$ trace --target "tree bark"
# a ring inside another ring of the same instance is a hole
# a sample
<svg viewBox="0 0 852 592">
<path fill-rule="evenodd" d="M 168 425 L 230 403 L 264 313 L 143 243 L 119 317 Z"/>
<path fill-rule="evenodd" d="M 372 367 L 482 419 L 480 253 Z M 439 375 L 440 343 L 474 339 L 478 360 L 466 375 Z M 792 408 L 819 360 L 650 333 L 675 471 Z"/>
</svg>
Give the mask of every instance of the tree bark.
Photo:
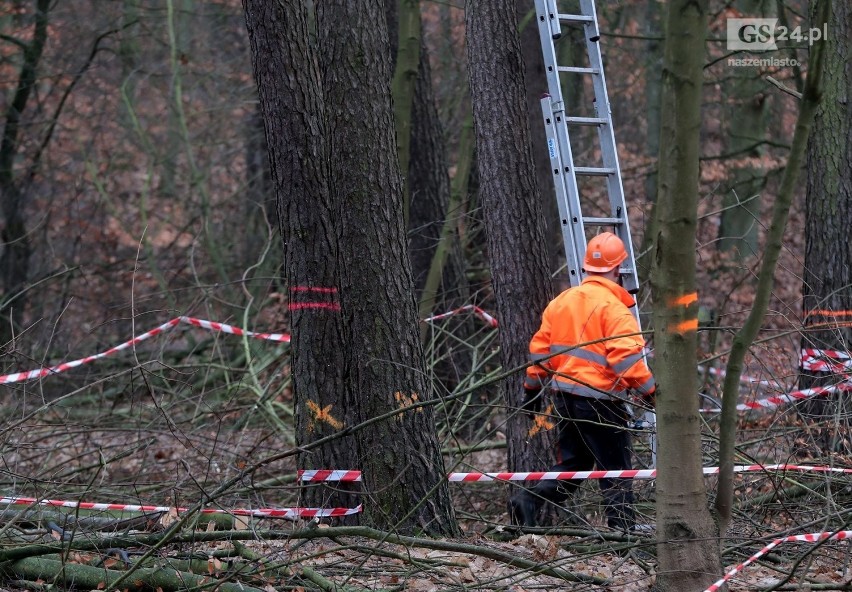
<svg viewBox="0 0 852 592">
<path fill-rule="evenodd" d="M 565 261 L 562 233 L 555 193 L 540 102 L 542 95 L 548 91 L 541 44 L 536 20 L 534 3 L 529 0 L 515 0 L 516 17 L 519 25 L 520 44 L 524 70 L 526 109 L 536 181 L 539 192 L 537 196 L 544 216 L 544 233 L 549 257 L 548 264 L 552 270 L 558 269 Z M 570 41 L 566 40 L 560 44 L 560 48 L 571 50 L 576 47 L 575 40 L 572 35 Z M 566 104 L 576 106 L 571 100 L 570 95 L 566 94 Z M 565 35 L 571 35 L 572 28 L 566 27 Z M 572 85 L 579 90 L 581 85 Z M 572 93 L 567 88 L 565 93 Z"/>
<path fill-rule="evenodd" d="M 532 157 L 523 68 L 513 0 L 470 0 L 467 5 L 466 22 L 468 62 L 477 151 L 480 197 L 486 223 L 487 245 L 500 329 L 501 363 L 505 370 L 526 365 L 529 358 L 529 340 L 540 325 L 540 316 L 551 296 L 547 251 L 543 234 L 544 224 Z M 544 435 L 529 439 L 530 422 L 523 414 L 516 413 L 522 398 L 523 372 L 518 372 L 501 384 L 503 398 L 510 413 L 507 420 L 508 464 L 510 471 L 540 470 L 553 463 L 550 441 Z"/>
<path fill-rule="evenodd" d="M 339 205 L 332 200 L 328 182 L 330 171 L 326 143 L 325 107 L 316 52 L 310 41 L 307 10 L 302 3 L 272 3 L 261 0 L 245 0 L 244 5 L 255 76 L 257 82 L 284 246 L 284 267 L 289 294 L 292 342 L 291 359 L 297 443 L 300 447 L 357 423 L 357 415 L 349 397 L 341 356 L 348 348 L 340 312 L 339 283 Z M 357 469 L 360 459 L 352 438 L 333 440 L 299 457 L 299 467 L 307 469 Z M 353 507 L 358 501 L 342 487 L 320 487 L 305 488 L 305 504 L 311 506 Z"/>
<path fill-rule="evenodd" d="M 392 88 L 393 94 L 394 115 L 400 171 L 407 175 L 411 156 L 412 110 L 422 62 L 420 54 L 422 43 L 420 5 L 419 0 L 387 0 L 387 4 L 397 4 L 396 18 L 397 28 L 390 31 L 390 36 L 397 36 L 396 50 Z M 409 182 L 405 180 L 403 184 L 403 208 L 405 227 L 409 227 L 411 190 Z"/>
<path fill-rule="evenodd" d="M 852 281 L 852 244 L 848 237 L 852 221 L 852 174 L 849 164 L 852 153 L 852 106 L 850 102 L 850 87 L 852 80 L 849 63 L 852 44 L 852 5 L 832 2 L 828 28 L 828 39 L 820 43 L 825 46 L 825 63 L 823 99 L 817 111 L 807 153 L 807 176 L 804 278 L 802 291 L 805 331 L 800 347 L 848 352 L 852 334 L 852 292 L 848 289 Z M 807 416 L 823 425 L 828 421 L 832 425 L 821 434 L 820 445 L 825 448 L 852 448 L 852 442 L 841 443 L 837 436 L 849 426 L 834 425 L 835 406 L 848 397 L 836 396 L 812 398 L 800 406 Z M 832 385 L 841 381 L 834 372 L 801 372 L 799 384 L 801 388 Z"/>
<path fill-rule="evenodd" d="M 435 104 L 428 53 L 425 43 L 420 51 L 420 62 L 413 100 L 411 105 L 410 158 L 408 169 L 408 184 L 410 191 L 409 243 L 410 247 L 412 272 L 421 309 L 431 311 L 437 306 L 455 306 L 466 300 L 468 293 L 458 232 L 458 204 L 450 212 L 450 185 L 448 160 L 442 127 Z M 441 286 L 434 286 L 434 291 L 425 292 L 427 278 L 435 256 L 443 257 Z M 446 244 L 441 239 L 446 219 L 450 221 L 449 232 Z M 439 256 L 438 249 L 445 249 Z"/>
<path fill-rule="evenodd" d="M 684 372 L 683 368 L 695 368 L 697 363 L 697 310 L 695 260 L 695 241 L 699 179 L 699 147 L 704 49 L 707 27 L 707 0 L 677 0 L 669 3 L 663 75 L 662 124 L 655 255 L 651 276 L 654 297 L 655 371 L 659 393 L 657 397 L 658 438 L 657 523 L 659 568 L 657 584 L 661 591 L 701 590 L 711 584 L 722 571 L 716 527 L 709 512 L 702 466 L 700 419 L 696 403 L 697 377 L 695 372 Z"/>
<path fill-rule="evenodd" d="M 23 49 L 22 63 L 15 92 L 6 112 L 0 145 L 0 204 L 4 220 L 4 226 L 0 234 L 3 250 L 0 260 L 0 277 L 2 281 L 3 297 L 0 301 L 0 345 L 9 342 L 21 327 L 25 305 L 24 292 L 29 272 L 30 243 L 24 215 L 25 193 L 21 181 L 15 177 L 15 160 L 19 151 L 21 118 L 36 83 L 37 69 L 48 38 L 48 14 L 50 6 L 49 0 L 36 0 L 34 22 L 32 38 Z"/>
<path fill-rule="evenodd" d="M 408 184 L 410 199 L 408 234 L 412 270 L 418 302 L 418 316 L 422 319 L 434 311 L 443 312 L 468 303 L 470 296 L 459 232 L 460 202 L 451 198 L 447 153 L 442 126 L 435 104 L 429 58 L 425 40 L 421 39 L 420 62 L 412 106 Z M 469 348 L 459 346 L 459 342 L 466 342 L 475 329 L 473 319 L 469 317 L 454 321 L 454 337 L 450 339 L 438 334 L 431 342 L 431 357 L 436 360 L 432 365 L 430 374 L 445 392 L 450 392 L 471 372 L 472 356 Z M 426 345 L 431 326 L 424 323 L 420 326 L 422 342 Z M 434 264 L 435 273 L 429 277 Z"/>
<path fill-rule="evenodd" d="M 636 256 L 637 271 L 640 287 L 649 279 L 652 263 L 653 242 L 656 235 L 655 221 L 656 217 L 655 211 L 658 187 L 658 159 L 660 147 L 662 68 L 664 42 L 655 38 L 662 37 L 664 33 L 663 20 L 665 11 L 659 2 L 648 2 L 646 8 L 645 15 L 645 33 L 650 39 L 646 45 L 647 56 L 645 60 L 646 73 L 644 86 L 646 122 L 646 155 L 653 161 L 644 183 L 645 199 L 651 206 L 644 224 L 640 249 Z"/>
<path fill-rule="evenodd" d="M 434 535 L 458 534 L 434 424 L 432 408 L 415 405 L 434 396 L 426 377 L 403 218 L 402 189 L 396 146 L 390 88 L 391 73 L 386 14 L 381 0 L 328 0 L 317 4 L 318 42 L 322 49 L 321 64 L 330 136 L 331 195 L 340 213 L 340 310 L 345 330 L 347 349 L 338 353 L 351 403 L 363 420 L 400 408 L 396 418 L 371 425 L 357 433 L 359 461 L 369 502 L 365 507 L 366 521 L 381 528 L 410 532 L 418 529 Z M 339 34 L 345 22 L 347 35 Z"/>
<path fill-rule="evenodd" d="M 96 567 L 46 558 L 37 558 L 33 557 L 16 561 L 6 568 L 20 578 L 35 581 L 58 581 L 66 589 L 110 589 L 111 584 L 123 576 L 123 571 Z M 213 577 L 185 572 L 179 572 L 172 568 L 140 568 L 133 573 L 134 583 L 126 588 L 131 589 L 142 587 L 166 591 L 185 590 L 189 587 L 210 588 L 224 592 L 262 592 L 261 588 L 248 587 L 241 583 L 217 582 Z M 134 582 L 141 582 L 138 586 Z"/>
<path fill-rule="evenodd" d="M 825 45 L 820 43 L 811 50 L 811 59 L 790 152 L 773 212 L 772 220 L 767 235 L 757 288 L 751 310 L 741 330 L 735 335 L 729 356 L 723 388 L 723 400 L 720 433 L 720 475 L 716 505 L 723 532 L 732 519 L 736 427 L 738 394 L 745 357 L 760 328 L 771 299 L 775 269 L 783 246 L 783 235 L 811 129 L 820 100 L 825 52 Z M 817 17 L 816 24 L 826 23 L 828 3 L 822 3 L 823 11 Z"/>
</svg>

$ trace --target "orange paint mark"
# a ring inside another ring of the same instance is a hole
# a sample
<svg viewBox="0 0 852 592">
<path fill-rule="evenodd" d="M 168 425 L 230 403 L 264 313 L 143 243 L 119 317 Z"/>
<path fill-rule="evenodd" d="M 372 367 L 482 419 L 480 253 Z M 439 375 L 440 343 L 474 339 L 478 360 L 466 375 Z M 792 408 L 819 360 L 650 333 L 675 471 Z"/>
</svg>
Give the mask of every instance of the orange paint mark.
<svg viewBox="0 0 852 592">
<path fill-rule="evenodd" d="M 338 420 L 331 415 L 331 410 L 334 406 L 330 404 L 322 408 L 312 401 L 308 401 L 307 404 L 308 409 L 312 412 L 316 421 L 325 422 L 335 429 L 340 429 L 343 427 L 343 423 Z M 313 431 L 312 430 L 309 426 L 309 431 Z"/>
<path fill-rule="evenodd" d="M 669 325 L 669 331 L 674 333 L 683 334 L 690 332 L 698 331 L 698 319 L 692 319 L 685 321 Z"/>
<path fill-rule="evenodd" d="M 824 309 L 813 309 L 815 310 L 806 311 L 805 316 L 818 316 L 816 315 L 831 317 L 852 316 L 852 310 L 845 310 L 835 311 Z"/>
<path fill-rule="evenodd" d="M 419 393 L 413 392 L 409 395 L 400 391 L 398 391 L 393 394 L 401 409 L 412 406 L 419 401 Z M 415 411 L 419 413 L 423 412 L 423 407 L 417 407 Z M 401 413 L 395 418 L 401 421 L 402 417 L 402 413 Z"/>
<path fill-rule="evenodd" d="M 553 429 L 555 427 L 555 423 L 550 420 L 550 416 L 553 411 L 553 404 L 551 403 L 546 408 L 543 413 L 535 415 L 533 425 L 528 432 L 528 437 L 533 437 L 543 430 L 545 431 Z"/>
<path fill-rule="evenodd" d="M 686 307 L 693 303 L 698 302 L 698 297 L 697 292 L 693 292 L 670 300 L 669 305 L 670 307 L 678 306 L 682 306 Z"/>
</svg>

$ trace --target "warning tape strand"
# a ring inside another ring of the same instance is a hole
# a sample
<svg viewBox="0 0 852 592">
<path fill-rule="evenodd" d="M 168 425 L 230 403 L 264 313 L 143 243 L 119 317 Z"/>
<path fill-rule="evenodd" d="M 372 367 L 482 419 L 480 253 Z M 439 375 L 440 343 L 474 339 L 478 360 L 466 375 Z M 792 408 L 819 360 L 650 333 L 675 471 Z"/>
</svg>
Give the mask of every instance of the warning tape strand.
<svg viewBox="0 0 852 592">
<path fill-rule="evenodd" d="M 793 535 L 781 538 L 777 538 L 746 560 L 728 571 L 725 576 L 704 590 L 704 592 L 717 592 L 723 585 L 746 567 L 760 558 L 779 545 L 786 542 L 818 542 L 824 540 L 843 540 L 852 538 L 852 531 L 842 531 L 834 533 L 824 532 L 797 535 Z"/>
<path fill-rule="evenodd" d="M 742 403 L 737 405 L 737 411 L 747 411 L 751 410 L 772 408 L 813 397 L 830 395 L 835 392 L 852 390 L 852 382 L 839 383 L 839 384 L 822 387 L 816 387 L 795 391 L 758 400 Z"/>
<path fill-rule="evenodd" d="M 473 305 L 465 305 L 448 312 L 431 316 L 423 320 L 423 322 L 432 322 L 443 319 L 466 312 L 474 312 L 472 313 L 493 328 L 498 328 L 498 322 L 496 318 L 477 306 Z"/>
<path fill-rule="evenodd" d="M 49 375 L 61 373 L 69 370 L 118 353 L 182 324 L 207 330 L 271 341 L 288 343 L 292 340 L 289 334 L 279 333 L 263 333 L 251 331 L 227 324 L 185 316 L 180 316 L 105 351 L 79 359 L 52 366 L 0 376 L 0 384 L 7 384 L 42 378 Z M 816 396 L 824 396 L 835 392 L 852 390 L 852 380 L 833 385 L 800 390 L 739 404 L 736 409 L 742 412 L 759 409 L 767 409 Z M 847 352 L 809 348 L 802 348 L 802 366 L 804 370 L 821 371 L 852 372 L 852 355 Z M 493 328 L 499 327 L 497 319 L 476 305 L 469 304 L 457 308 L 448 312 L 428 317 L 423 322 L 432 322 L 470 311 Z M 744 376 L 747 382 L 769 386 L 773 386 L 772 382 Z M 711 374 L 723 376 L 725 371 L 710 367 L 708 370 Z"/>
<path fill-rule="evenodd" d="M 455 472 L 448 475 L 448 482 L 524 481 L 606 479 L 654 479 L 657 475 L 656 469 L 632 469 L 628 470 L 567 471 L 559 472 L 550 471 L 540 472 Z M 783 471 L 852 474 L 852 468 L 783 464 L 766 465 L 754 464 L 752 465 L 738 465 L 733 468 L 735 473 L 764 471 L 769 472 Z M 363 478 L 360 470 L 299 470 L 298 475 L 299 480 L 305 482 L 360 482 Z M 702 469 L 705 475 L 719 474 L 719 467 L 706 467 Z"/>
<path fill-rule="evenodd" d="M 57 507 L 101 511 L 149 512 L 173 512 L 184 513 L 189 512 L 190 508 L 164 506 L 87 502 L 19 497 L 0 497 L 0 505 L 17 505 Z M 348 516 L 362 512 L 362 504 L 354 508 L 309 508 L 303 507 L 244 509 L 240 508 L 228 509 L 204 508 L 199 511 L 203 514 L 225 514 L 239 516 L 265 518 L 289 518 L 298 517 L 307 518 Z"/>
<path fill-rule="evenodd" d="M 59 364 L 54 366 L 0 376 L 0 384 L 6 384 L 30 380 L 64 372 L 69 370 L 109 356 L 134 346 L 150 338 L 158 335 L 182 323 L 204 329 L 265 340 L 289 343 L 291 339 L 289 334 L 273 333 L 260 333 L 221 323 L 184 316 L 180 316 L 105 351 L 76 360 Z"/>
</svg>

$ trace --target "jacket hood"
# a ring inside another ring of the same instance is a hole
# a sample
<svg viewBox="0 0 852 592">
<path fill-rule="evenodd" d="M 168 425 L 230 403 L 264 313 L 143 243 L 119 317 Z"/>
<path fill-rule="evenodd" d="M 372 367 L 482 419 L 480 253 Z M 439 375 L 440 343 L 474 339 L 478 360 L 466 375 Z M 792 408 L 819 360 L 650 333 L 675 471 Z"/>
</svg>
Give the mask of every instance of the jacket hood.
<svg viewBox="0 0 852 592">
<path fill-rule="evenodd" d="M 587 276 L 582 282 L 582 284 L 595 284 L 607 289 L 618 298 L 626 306 L 630 308 L 636 305 L 635 300 L 626 289 L 614 282 L 604 277 L 592 275 L 594 276 Z"/>
</svg>

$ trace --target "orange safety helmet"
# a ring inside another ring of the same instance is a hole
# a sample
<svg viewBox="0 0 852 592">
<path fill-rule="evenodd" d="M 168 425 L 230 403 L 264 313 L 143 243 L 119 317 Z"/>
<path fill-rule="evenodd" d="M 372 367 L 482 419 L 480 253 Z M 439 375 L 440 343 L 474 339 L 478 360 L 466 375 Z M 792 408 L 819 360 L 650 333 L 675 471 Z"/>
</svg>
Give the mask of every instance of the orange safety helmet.
<svg viewBox="0 0 852 592">
<path fill-rule="evenodd" d="M 584 261 L 584 266 L 585 271 L 603 273 L 608 272 L 620 265 L 629 256 L 621 239 L 611 232 L 604 232 L 591 239 L 588 243 Z"/>
</svg>

